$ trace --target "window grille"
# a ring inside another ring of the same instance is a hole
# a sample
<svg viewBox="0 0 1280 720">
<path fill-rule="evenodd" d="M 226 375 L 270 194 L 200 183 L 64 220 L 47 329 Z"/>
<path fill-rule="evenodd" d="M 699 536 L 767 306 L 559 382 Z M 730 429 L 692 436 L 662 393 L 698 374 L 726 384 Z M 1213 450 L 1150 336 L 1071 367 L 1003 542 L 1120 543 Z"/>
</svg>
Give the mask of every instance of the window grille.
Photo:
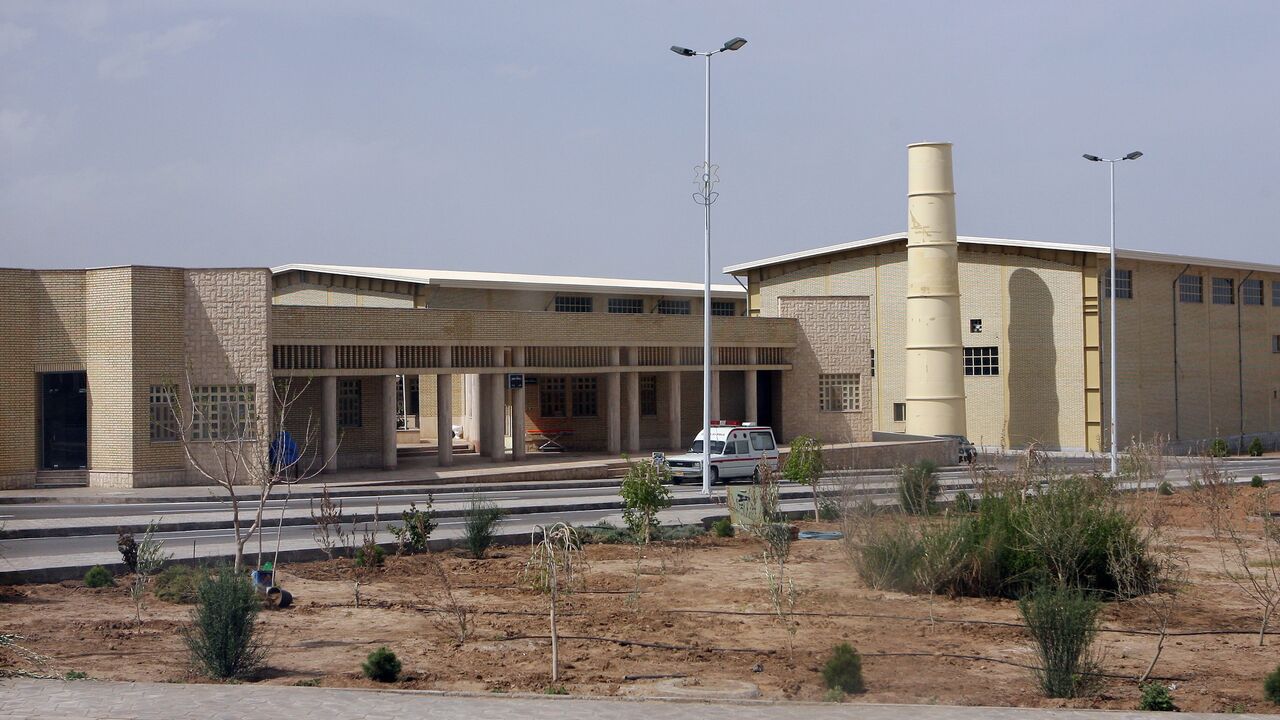
<svg viewBox="0 0 1280 720">
<path fill-rule="evenodd" d="M 1234 304 L 1235 300 L 1234 295 L 1234 279 L 1230 278 L 1222 278 L 1214 277 L 1212 285 L 1212 296 L 1213 304 L 1224 304 L 1229 305 Z"/>
<path fill-rule="evenodd" d="M 1203 278 L 1198 275 L 1181 275 L 1178 279 L 1178 289 L 1180 302 L 1187 303 L 1203 303 Z"/>
<path fill-rule="evenodd" d="M 574 377 L 572 385 L 572 412 L 574 417 L 594 417 L 598 415 L 598 382 L 596 377 L 592 376 Z"/>
<path fill-rule="evenodd" d="M 609 313 L 620 314 L 638 314 L 644 312 L 644 302 L 643 298 L 609 298 L 607 308 Z"/>
<path fill-rule="evenodd" d="M 566 381 L 564 377 L 553 376 L 541 378 L 539 384 L 539 396 L 540 416 L 544 418 L 554 418 L 565 417 L 565 397 Z"/>
<path fill-rule="evenodd" d="M 202 441 L 219 440 L 253 439 L 255 435 L 254 421 L 255 415 L 255 388 L 253 384 L 235 385 L 200 386 L 193 389 L 192 397 L 193 409 L 193 439 Z"/>
<path fill-rule="evenodd" d="M 589 313 L 593 311 L 593 299 L 589 296 L 568 296 L 556 295 L 554 306 L 556 312 L 577 313 Z"/>
<path fill-rule="evenodd" d="M 736 316 L 736 303 L 732 301 L 712 301 L 711 306 L 711 315 L 716 316 Z"/>
<path fill-rule="evenodd" d="M 157 442 L 177 441 L 179 437 L 178 421 L 174 406 L 179 401 L 177 387 L 173 385 L 151 385 L 149 391 L 150 440 Z"/>
<path fill-rule="evenodd" d="M 342 379 L 338 381 L 337 418 L 338 426 L 342 428 L 360 428 L 362 424 L 362 390 L 361 379 Z"/>
<path fill-rule="evenodd" d="M 658 408 L 657 375 L 644 375 L 639 378 L 639 396 L 640 412 L 641 416 L 651 417 L 658 415 Z"/>
<path fill-rule="evenodd" d="M 860 385 L 860 376 L 854 372 L 844 374 L 819 374 L 819 410 L 829 412 L 846 412 L 861 410 Z"/>
<path fill-rule="evenodd" d="M 659 301 L 657 308 L 658 314 L 671 315 L 689 315 L 691 311 L 691 304 L 690 300 L 684 299 L 664 299 Z"/>
<path fill-rule="evenodd" d="M 999 375 L 999 354 L 998 347 L 964 347 L 964 375 L 969 376 L 992 376 Z"/>
<path fill-rule="evenodd" d="M 1133 299 L 1132 270 L 1120 269 L 1115 270 L 1116 278 L 1116 290 L 1115 297 L 1118 299 Z M 1110 297 L 1110 271 L 1103 271 L 1104 297 Z"/>
<path fill-rule="evenodd" d="M 1248 279 L 1241 282 L 1241 300 L 1243 305 L 1254 305 L 1259 306 L 1263 305 L 1263 282 L 1259 279 Z"/>
</svg>

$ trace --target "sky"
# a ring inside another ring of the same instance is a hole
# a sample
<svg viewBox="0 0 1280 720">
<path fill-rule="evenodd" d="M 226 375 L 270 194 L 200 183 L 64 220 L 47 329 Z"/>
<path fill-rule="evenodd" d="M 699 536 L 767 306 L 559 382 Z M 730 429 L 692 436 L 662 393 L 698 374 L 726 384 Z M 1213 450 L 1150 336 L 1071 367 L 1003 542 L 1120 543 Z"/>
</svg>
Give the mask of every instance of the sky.
<svg viewBox="0 0 1280 720">
<path fill-rule="evenodd" d="M 1081 153 L 1115 157 L 1140 149 L 1146 156 L 1117 166 L 1117 242 L 1121 247 L 1280 264 L 1280 47 L 1280 1 L 1011 2 L 605 2 L 375 2 L 369 1 L 75 2 L 0 0 L 0 266 L 41 268 L 115 265 L 268 266 L 294 262 L 690 280 L 702 277 L 702 214 L 692 195 L 703 142 L 703 62 L 669 53 L 672 44 L 710 50 L 739 35 L 749 44 L 712 60 L 712 162 L 720 166 L 719 198 L 713 207 L 713 268 L 905 229 L 906 144 L 921 141 L 953 142 L 960 234 L 1106 245 L 1108 228 L 1107 170 Z"/>
</svg>

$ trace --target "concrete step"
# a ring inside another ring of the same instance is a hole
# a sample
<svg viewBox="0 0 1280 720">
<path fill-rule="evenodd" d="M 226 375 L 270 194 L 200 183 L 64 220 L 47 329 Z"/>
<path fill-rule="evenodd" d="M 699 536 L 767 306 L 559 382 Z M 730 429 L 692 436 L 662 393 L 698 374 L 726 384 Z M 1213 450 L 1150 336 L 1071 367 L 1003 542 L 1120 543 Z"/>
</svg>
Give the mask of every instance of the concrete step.
<svg viewBox="0 0 1280 720">
<path fill-rule="evenodd" d="M 41 489 L 66 488 L 88 487 L 88 470 L 43 470 L 36 473 L 35 487 Z"/>
<path fill-rule="evenodd" d="M 401 458 L 424 457 L 435 457 L 438 453 L 438 448 L 433 445 L 399 445 L 397 448 L 397 457 Z M 475 450 L 472 444 L 465 442 L 455 442 L 453 445 L 453 453 L 456 455 L 463 455 L 474 454 Z"/>
</svg>

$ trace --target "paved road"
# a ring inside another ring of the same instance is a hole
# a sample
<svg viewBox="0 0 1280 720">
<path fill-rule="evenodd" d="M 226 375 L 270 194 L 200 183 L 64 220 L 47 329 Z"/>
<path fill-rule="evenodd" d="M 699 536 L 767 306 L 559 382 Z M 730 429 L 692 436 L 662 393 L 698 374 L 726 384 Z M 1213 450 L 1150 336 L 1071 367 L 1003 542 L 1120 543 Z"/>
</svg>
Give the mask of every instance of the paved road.
<svg viewBox="0 0 1280 720">
<path fill-rule="evenodd" d="M 1007 720 L 1022 718 L 1046 720 L 1105 720 L 1111 718 L 1160 718 L 1163 714 L 1153 713 L 907 705 L 782 703 L 745 701 L 723 702 L 449 694 L 426 692 L 354 690 L 253 685 L 195 685 L 13 679 L 0 682 L 0 718 L 41 718 L 51 720 L 253 720 L 264 718 L 415 718 L 453 720 L 480 718 L 487 720 L 598 720 L 605 717 L 620 720 L 659 720 L 695 718 L 710 720 L 789 720 L 798 716 L 811 720 Z M 1189 720 L 1205 720 L 1219 716 L 1204 714 L 1182 714 Z M 1236 715 L 1232 717 L 1268 717 L 1261 715 Z"/>
</svg>

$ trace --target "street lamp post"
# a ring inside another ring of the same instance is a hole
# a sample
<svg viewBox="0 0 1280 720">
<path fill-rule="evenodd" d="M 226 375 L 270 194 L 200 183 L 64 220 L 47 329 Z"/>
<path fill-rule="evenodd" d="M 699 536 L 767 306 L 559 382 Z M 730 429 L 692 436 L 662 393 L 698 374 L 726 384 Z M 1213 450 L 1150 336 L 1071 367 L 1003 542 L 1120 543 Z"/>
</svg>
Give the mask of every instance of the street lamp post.
<svg viewBox="0 0 1280 720">
<path fill-rule="evenodd" d="M 1096 155 L 1084 154 L 1085 159 L 1094 162 L 1106 162 L 1109 167 L 1110 189 L 1110 238 L 1108 300 L 1109 310 L 1110 419 L 1110 474 L 1113 478 L 1118 472 L 1117 385 L 1116 302 L 1116 254 L 1115 231 L 1115 165 L 1119 162 L 1138 159 L 1144 154 L 1138 151 L 1134 151 L 1120 158 L 1102 158 Z"/>
<path fill-rule="evenodd" d="M 719 194 L 713 191 L 713 186 L 718 180 L 716 173 L 717 168 L 711 164 L 710 155 L 710 72 L 712 56 L 727 51 L 737 51 L 748 42 L 739 36 L 724 43 L 721 48 L 713 51 L 697 51 L 674 45 L 670 50 L 685 57 L 705 57 L 705 98 L 704 160 L 699 170 L 700 191 L 694 194 L 695 201 L 704 206 L 704 232 L 703 377 L 703 406 L 702 491 L 704 495 L 711 495 L 711 376 L 712 354 L 711 329 L 711 243 L 710 239 L 711 217 L 711 205 Z"/>
</svg>

